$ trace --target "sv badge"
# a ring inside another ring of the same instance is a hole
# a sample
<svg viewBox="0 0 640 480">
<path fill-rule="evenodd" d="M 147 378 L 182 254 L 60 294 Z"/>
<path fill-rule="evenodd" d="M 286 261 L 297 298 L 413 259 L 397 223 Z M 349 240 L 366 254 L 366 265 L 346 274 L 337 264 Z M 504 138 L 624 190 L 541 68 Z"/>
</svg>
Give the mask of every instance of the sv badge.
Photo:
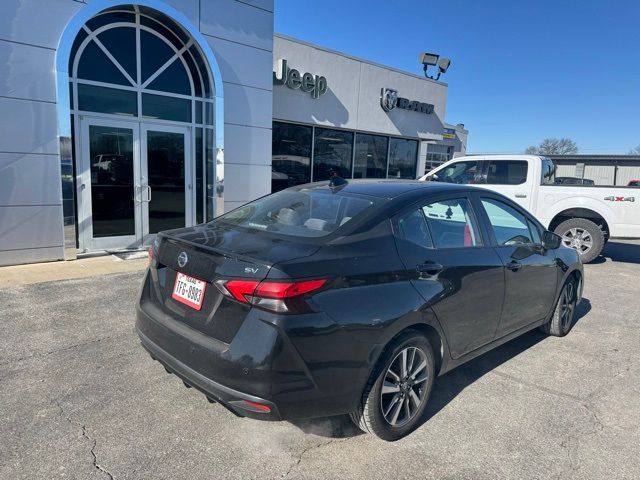
<svg viewBox="0 0 640 480">
<path fill-rule="evenodd" d="M 259 270 L 259 268 L 249 267 L 245 267 L 244 272 L 248 274 L 256 274 Z"/>
</svg>

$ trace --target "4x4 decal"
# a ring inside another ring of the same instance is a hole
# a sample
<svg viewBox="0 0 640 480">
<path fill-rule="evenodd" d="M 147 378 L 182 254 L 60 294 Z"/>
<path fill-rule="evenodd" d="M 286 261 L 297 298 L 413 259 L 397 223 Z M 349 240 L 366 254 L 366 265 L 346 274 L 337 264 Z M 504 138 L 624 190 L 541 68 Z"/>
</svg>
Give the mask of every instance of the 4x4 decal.
<svg viewBox="0 0 640 480">
<path fill-rule="evenodd" d="M 628 201 L 629 202 L 635 202 L 635 197 L 629 197 L 613 196 L 609 196 L 604 198 L 605 201 L 622 202 Z"/>
</svg>

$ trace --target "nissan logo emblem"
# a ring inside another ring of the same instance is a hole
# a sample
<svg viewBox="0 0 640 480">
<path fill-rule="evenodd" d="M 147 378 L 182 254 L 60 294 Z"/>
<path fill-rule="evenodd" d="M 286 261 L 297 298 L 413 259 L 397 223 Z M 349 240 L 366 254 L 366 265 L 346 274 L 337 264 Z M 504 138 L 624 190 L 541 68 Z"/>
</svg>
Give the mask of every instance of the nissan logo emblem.
<svg viewBox="0 0 640 480">
<path fill-rule="evenodd" d="M 178 256 L 177 261 L 180 268 L 184 267 L 188 261 L 188 257 L 186 253 L 187 252 L 182 251 Z"/>
</svg>

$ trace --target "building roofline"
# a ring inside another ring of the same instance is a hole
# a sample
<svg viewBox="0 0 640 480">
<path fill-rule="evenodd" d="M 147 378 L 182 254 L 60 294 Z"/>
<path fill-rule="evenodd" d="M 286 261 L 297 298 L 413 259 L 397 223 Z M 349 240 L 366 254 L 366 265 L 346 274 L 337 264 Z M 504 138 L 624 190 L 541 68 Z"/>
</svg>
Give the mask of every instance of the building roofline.
<svg viewBox="0 0 640 480">
<path fill-rule="evenodd" d="M 382 64 L 338 51 L 290 36 L 280 33 L 274 32 L 274 37 L 280 38 L 286 40 L 305 45 L 306 46 L 344 57 L 348 59 L 364 63 L 415 78 L 448 88 L 448 83 L 443 82 L 432 79 Z"/>
</svg>

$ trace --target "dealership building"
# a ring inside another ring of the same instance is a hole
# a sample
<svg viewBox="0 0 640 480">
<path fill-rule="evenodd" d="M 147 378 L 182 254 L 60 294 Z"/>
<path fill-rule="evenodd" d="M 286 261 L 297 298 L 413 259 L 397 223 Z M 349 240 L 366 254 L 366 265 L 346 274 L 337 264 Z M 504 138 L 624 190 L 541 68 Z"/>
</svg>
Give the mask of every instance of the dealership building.
<svg viewBox="0 0 640 480">
<path fill-rule="evenodd" d="M 447 84 L 273 33 L 273 0 L 139 0 L 131 4 L 115 0 L 5 0 L 0 7 L 0 265 L 75 258 L 82 253 L 143 248 L 158 231 L 201 223 L 267 193 L 298 184 L 328 179 L 334 173 L 346 178 L 415 178 L 434 165 L 465 153 L 467 132 L 462 124 L 452 125 L 445 123 Z"/>
</svg>

